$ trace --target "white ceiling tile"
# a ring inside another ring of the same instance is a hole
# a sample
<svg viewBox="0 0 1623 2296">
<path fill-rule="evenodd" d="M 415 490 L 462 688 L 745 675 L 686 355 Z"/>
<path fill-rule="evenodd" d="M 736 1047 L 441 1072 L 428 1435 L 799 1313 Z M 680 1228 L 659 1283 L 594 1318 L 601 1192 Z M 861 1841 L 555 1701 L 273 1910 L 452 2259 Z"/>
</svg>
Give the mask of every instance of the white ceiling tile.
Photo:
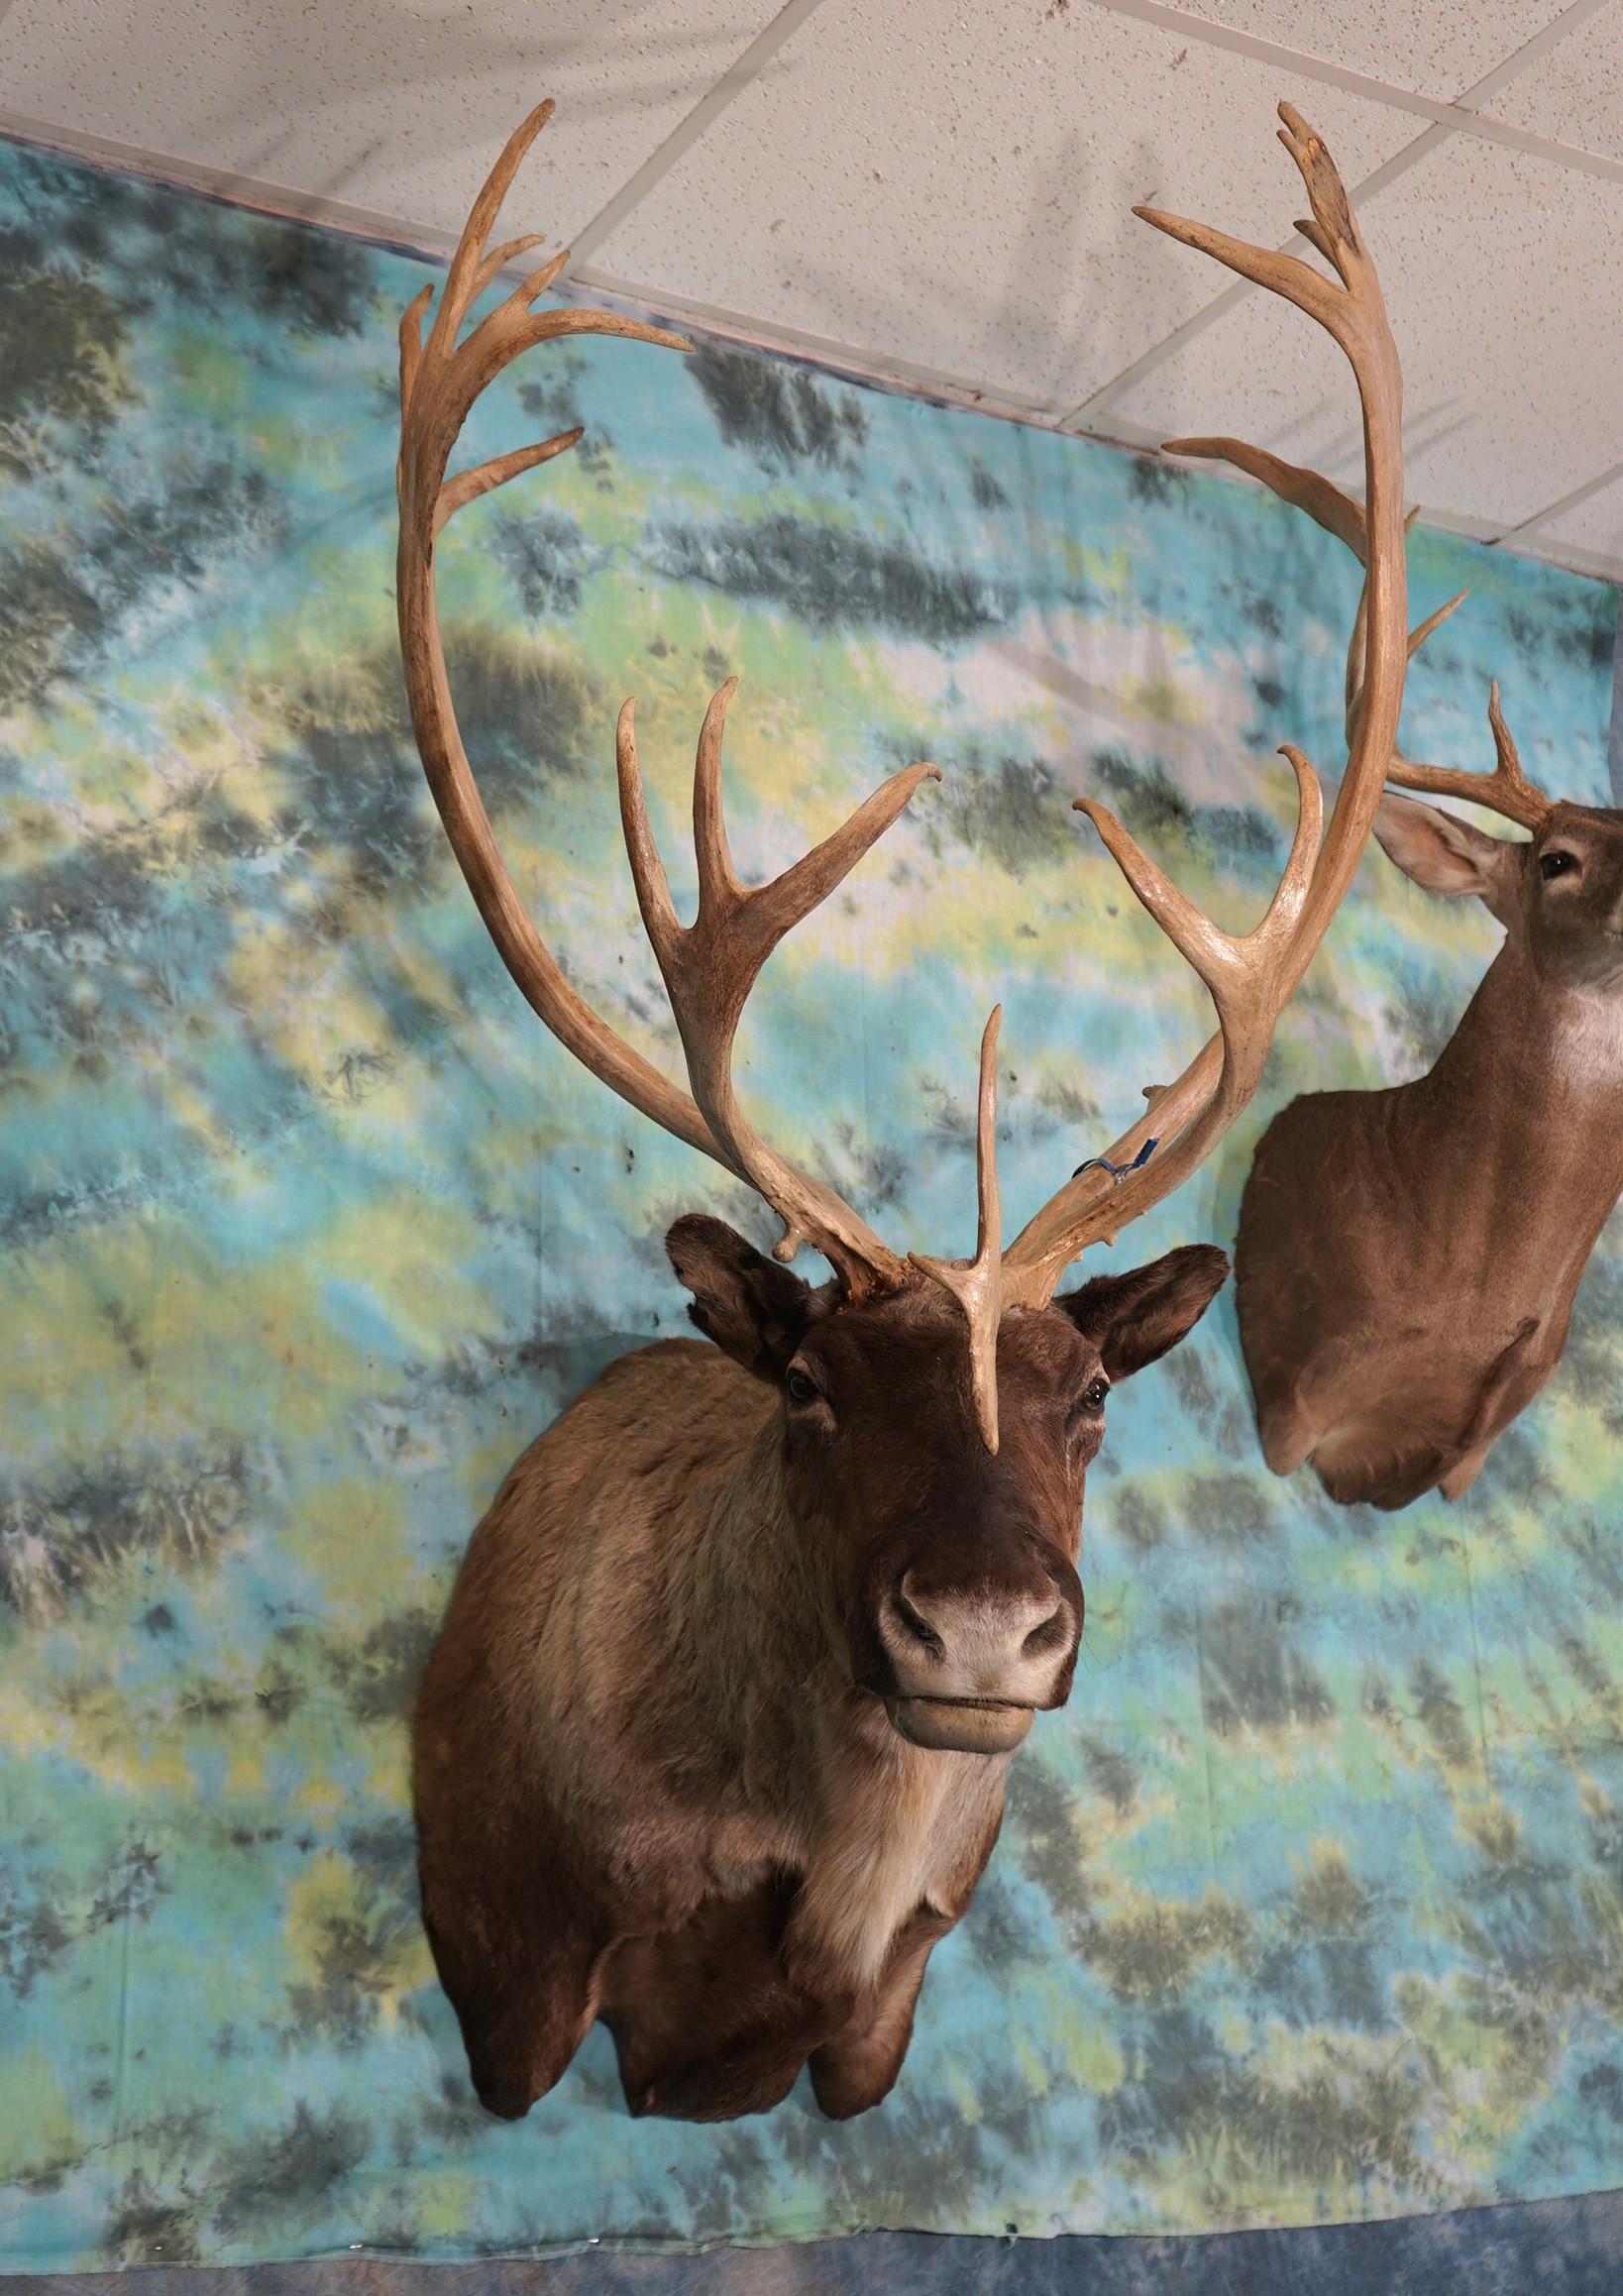
<svg viewBox="0 0 1623 2296">
<path fill-rule="evenodd" d="M 1544 52 L 1526 70 L 1518 74 L 1483 107 L 1489 115 L 1559 143 L 1623 161 L 1623 0 L 1609 0 L 1609 4 Z"/>
<path fill-rule="evenodd" d="M 1623 186 L 1470 138 L 1456 136 L 1438 147 L 1363 206 L 1362 219 L 1382 279 L 1404 363 L 1409 497 L 1424 504 L 1513 527 L 1623 458 Z M 1241 435 L 1344 477 L 1357 473 L 1356 410 L 1347 366 L 1320 330 L 1274 298 L 1254 292 L 1112 402 L 1102 422 L 1121 416 L 1166 436 L 1193 430 Z M 1184 204 L 1184 184 L 1174 175 L 1167 195 Z"/>
<path fill-rule="evenodd" d="M 1080 402 L 1222 288 L 1216 267 L 1193 265 L 1129 213 L 1133 202 L 1176 196 L 1187 211 L 1277 242 L 1300 207 L 1300 185 L 1274 140 L 1276 98 L 1296 101 L 1330 138 L 1353 182 L 1414 138 L 1415 119 L 1094 6 L 997 12 L 995 35 L 983 0 L 827 0 L 770 66 L 593 257 L 595 270 L 710 304 L 1066 408 Z"/>
<path fill-rule="evenodd" d="M 1137 1 L 821 0 L 748 87 L 589 258 L 591 270 L 642 287 L 648 300 L 731 314 L 762 338 L 820 342 L 881 374 L 982 386 L 1005 405 L 1055 414 L 1091 398 L 1222 291 L 1224 274 L 1131 219 L 1131 203 L 1148 198 L 1276 244 L 1302 199 L 1272 136 L 1274 100 L 1296 101 L 1330 141 L 1352 185 L 1408 148 L 1419 119 L 1129 14 Z M 76 139 L 135 150 L 246 187 L 388 218 L 426 236 L 455 233 L 498 144 L 539 94 L 556 94 L 560 110 L 509 206 L 506 227 L 577 236 L 780 12 L 782 0 L 427 0 L 279 8 L 254 0 L 0 0 L 0 101 Z M 1434 152 L 1367 204 L 1407 356 L 1412 491 L 1438 513 L 1512 526 L 1623 457 L 1610 382 L 1623 365 L 1623 187 L 1461 137 Z M 1109 404 L 1099 426 L 1148 433 L 1228 426 L 1353 476 L 1358 463 L 1346 371 L 1307 323 L 1252 296 Z M 1198 0 L 1185 12 L 1437 98 L 1458 94 L 1555 19 L 1560 0 L 1475 0 L 1472 8 L 1331 0 Z M 1491 101 L 1506 124 L 1623 159 L 1623 0 L 1611 1 L 1544 52 Z M 1571 551 L 1609 554 L 1611 491 L 1572 513 Z M 1569 535 L 1565 519 L 1529 539 L 1541 554 Z"/>
<path fill-rule="evenodd" d="M 1557 555 L 1560 548 L 1569 548 L 1623 569 L 1623 474 L 1558 518 L 1536 529 L 1527 539 L 1527 547 L 1541 555 Z"/>
<path fill-rule="evenodd" d="M 1471 87 L 1563 13 L 1564 0 L 1472 0 L 1470 5 L 1439 5 L 1432 0 L 1180 0 L 1188 13 L 1386 81 L 1414 93 L 1449 102 Z"/>
<path fill-rule="evenodd" d="M 509 205 L 510 228 L 548 231 L 558 242 L 590 220 L 781 8 L 775 0 L 399 0 L 387 7 L 270 5 L 270 0 L 16 0 L 0 25 L 0 91 L 8 108 L 65 129 L 454 233 L 505 136 L 542 96 L 555 95 L 560 107 Z"/>
</svg>

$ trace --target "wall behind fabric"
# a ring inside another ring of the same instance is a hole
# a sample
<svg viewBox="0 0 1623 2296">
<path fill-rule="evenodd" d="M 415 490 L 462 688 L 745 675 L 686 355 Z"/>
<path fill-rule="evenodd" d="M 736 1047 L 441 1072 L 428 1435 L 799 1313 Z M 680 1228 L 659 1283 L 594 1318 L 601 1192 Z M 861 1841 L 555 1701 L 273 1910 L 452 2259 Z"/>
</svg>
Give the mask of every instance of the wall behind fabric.
<svg viewBox="0 0 1623 2296">
<path fill-rule="evenodd" d="M 490 951 L 432 815 L 404 720 L 392 630 L 393 322 L 428 268 L 9 147 L 0 151 L 0 2261 L 15 2269 L 294 2256 L 365 2245 L 442 2257 L 605 2238 L 678 2242 L 900 2226 L 992 2232 L 1194 2230 L 1380 2215 L 1623 2182 L 1623 1671 L 1619 1260 L 1596 1256 L 1563 1369 L 1461 1506 L 1345 1512 L 1261 1468 L 1227 1297 L 1186 1347 L 1117 1398 L 1084 1533 L 1089 1621 L 1074 1695 L 1016 1758 L 1009 1825 L 970 1914 L 933 1961 L 903 2082 L 878 2114 L 836 2129 L 800 2093 L 770 2118 L 715 2131 L 628 2120 L 600 2032 L 524 2125 L 482 2115 L 416 1920 L 403 1717 L 465 1538 L 513 1456 L 608 1360 L 684 1320 L 660 1237 L 681 1209 L 713 1208 L 766 1242 L 770 1224 L 722 1174 L 622 1109 L 545 1039 Z M 618 842 L 612 713 L 632 690 L 657 820 L 681 899 L 692 743 L 710 688 L 740 673 L 727 747 L 733 846 L 746 877 L 775 869 L 914 756 L 944 769 L 848 888 L 775 958 L 746 1021 L 741 1080 L 763 1130 L 845 1191 L 896 1245 L 951 1254 L 974 1242 L 974 1050 L 988 1006 L 1005 999 L 1002 1173 L 1016 1224 L 1183 1063 L 1208 1027 L 1205 997 L 1134 904 L 1068 800 L 1100 794 L 1225 925 L 1253 921 L 1281 866 L 1292 811 L 1285 737 L 1333 773 L 1354 570 L 1332 540 L 1253 491 L 740 356 L 587 343 L 536 357 L 477 413 L 469 460 L 585 419 L 586 445 L 460 519 L 440 579 L 463 721 L 505 850 L 573 980 L 654 1058 L 672 1049 Z M 1283 1028 L 1253 1116 L 1199 1178 L 1098 1263 L 1131 1264 L 1182 1240 L 1228 1240 L 1257 1125 L 1295 1089 L 1412 1075 L 1439 1049 L 1496 937 L 1486 915 L 1428 904 L 1375 854 Z M 1448 763 L 1481 764 L 1493 672 L 1532 772 L 1569 796 L 1605 799 L 1614 593 L 1420 530 L 1410 550 L 1416 612 L 1473 586 L 1414 672 L 1407 746 Z"/>
</svg>

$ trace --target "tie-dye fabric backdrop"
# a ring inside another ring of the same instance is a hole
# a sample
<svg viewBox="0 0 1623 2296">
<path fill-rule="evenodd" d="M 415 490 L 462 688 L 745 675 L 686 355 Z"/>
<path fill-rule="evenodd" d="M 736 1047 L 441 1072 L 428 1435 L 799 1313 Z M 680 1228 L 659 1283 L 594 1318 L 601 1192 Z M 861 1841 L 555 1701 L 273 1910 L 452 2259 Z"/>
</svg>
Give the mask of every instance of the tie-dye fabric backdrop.
<svg viewBox="0 0 1623 2296">
<path fill-rule="evenodd" d="M 1124 1391 L 1088 1497 L 1088 1628 L 1074 1695 L 1016 1759 L 1009 1824 L 969 1916 L 933 1959 L 903 2082 L 879 2113 L 833 2128 L 801 2092 L 770 2118 L 715 2130 L 628 2120 L 601 2032 L 525 2124 L 498 2127 L 477 2109 L 415 1916 L 403 1719 L 460 1549 L 510 1459 L 606 1361 L 683 1320 L 660 1235 L 685 1206 L 769 1225 L 714 1169 L 622 1109 L 547 1041 L 493 957 L 432 816 L 404 723 L 392 633 L 393 321 L 426 268 L 11 149 L 0 164 L 0 982 L 3 1468 L 0 1555 L 0 2163 L 6 2266 L 279 2256 L 364 2246 L 441 2256 L 583 2241 L 794 2237 L 850 2228 L 1186 2230 L 1413 2211 L 1623 2181 L 1623 1263 L 1596 1257 L 1561 1373 L 1459 1508 L 1341 1512 L 1260 1465 L 1227 1297 L 1183 1350 Z M 1291 812 L 1282 737 L 1338 768 L 1337 699 L 1354 577 L 1338 546 L 1253 491 L 737 356 L 587 344 L 536 357 L 477 418 L 477 455 L 587 419 L 589 444 L 460 521 L 441 577 L 463 716 L 505 848 L 575 980 L 642 1046 L 671 1051 L 617 838 L 612 712 L 633 689 L 654 800 L 679 881 L 692 743 L 708 691 L 738 671 L 728 758 L 735 845 L 746 872 L 779 865 L 899 764 L 925 753 L 945 771 L 843 893 L 773 961 L 746 1025 L 745 1085 L 763 1124 L 904 1246 L 961 1252 L 973 1241 L 972 1088 L 981 1019 L 1006 999 L 1003 1174 L 1015 1219 L 1113 1135 L 1202 1038 L 1205 1002 L 1067 803 L 1099 792 L 1227 925 L 1254 920 L 1280 865 Z M 1485 914 L 1429 904 L 1375 854 L 1283 1030 L 1253 1122 L 1117 1256 L 1231 1235 L 1255 1124 L 1296 1088 L 1411 1074 L 1437 1050 L 1495 938 Z M 1411 554 L 1417 610 L 1473 586 L 1414 676 L 1410 746 L 1479 765 L 1492 671 L 1534 770 L 1573 796 L 1603 796 L 1614 594 L 1419 531 Z"/>
</svg>

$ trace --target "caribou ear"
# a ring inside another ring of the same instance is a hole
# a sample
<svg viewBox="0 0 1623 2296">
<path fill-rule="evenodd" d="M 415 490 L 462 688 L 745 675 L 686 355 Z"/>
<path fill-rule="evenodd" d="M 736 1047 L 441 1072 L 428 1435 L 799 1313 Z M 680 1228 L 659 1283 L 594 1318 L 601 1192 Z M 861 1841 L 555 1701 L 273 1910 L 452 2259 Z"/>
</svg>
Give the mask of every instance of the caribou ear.
<svg viewBox="0 0 1623 2296">
<path fill-rule="evenodd" d="M 1201 1245 L 1178 1248 L 1155 1261 L 1125 1274 L 1096 1277 L 1053 1303 L 1099 1351 L 1104 1370 L 1112 1379 L 1124 1378 L 1159 1358 L 1179 1343 L 1199 1319 L 1229 1274 L 1229 1258 L 1219 1248 Z"/>
<path fill-rule="evenodd" d="M 1389 858 L 1418 885 L 1433 893 L 1453 897 L 1476 895 L 1497 913 L 1506 892 L 1506 873 L 1519 867 L 1520 844 L 1492 836 L 1451 814 L 1388 792 L 1381 800 L 1373 824 L 1374 834 Z"/>
<path fill-rule="evenodd" d="M 688 1311 L 692 1322 L 743 1367 L 768 1381 L 777 1380 L 796 1352 L 812 1318 L 812 1287 L 780 1264 L 762 1255 L 725 1223 L 711 1217 L 692 1215 L 678 1219 L 666 1236 L 666 1250 L 679 1280 L 695 1295 Z"/>
</svg>

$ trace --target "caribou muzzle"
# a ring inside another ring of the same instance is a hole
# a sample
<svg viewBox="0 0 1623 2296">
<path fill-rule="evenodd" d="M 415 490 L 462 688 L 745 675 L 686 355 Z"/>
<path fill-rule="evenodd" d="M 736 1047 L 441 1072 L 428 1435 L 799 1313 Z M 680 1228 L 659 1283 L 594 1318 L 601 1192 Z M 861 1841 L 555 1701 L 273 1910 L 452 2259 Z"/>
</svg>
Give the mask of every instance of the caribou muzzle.
<svg viewBox="0 0 1623 2296">
<path fill-rule="evenodd" d="M 1080 1583 L 1069 1564 L 1030 1553 L 1011 1572 L 955 1585 L 917 1566 L 906 1570 L 880 1602 L 878 1623 L 884 1663 L 872 1686 L 883 1698 L 890 1721 L 902 1736 L 924 1748 L 984 1753 L 1009 1752 L 1026 1737 L 1035 1711 L 1060 1705 L 1068 1695 L 1085 1608 Z"/>
<path fill-rule="evenodd" d="M 991 1700 L 951 1699 L 889 1695 L 884 1700 L 891 1725 L 909 1742 L 926 1749 L 992 1754 L 1014 1751 L 1028 1735 L 1035 1710 L 1033 1706 Z"/>
</svg>

